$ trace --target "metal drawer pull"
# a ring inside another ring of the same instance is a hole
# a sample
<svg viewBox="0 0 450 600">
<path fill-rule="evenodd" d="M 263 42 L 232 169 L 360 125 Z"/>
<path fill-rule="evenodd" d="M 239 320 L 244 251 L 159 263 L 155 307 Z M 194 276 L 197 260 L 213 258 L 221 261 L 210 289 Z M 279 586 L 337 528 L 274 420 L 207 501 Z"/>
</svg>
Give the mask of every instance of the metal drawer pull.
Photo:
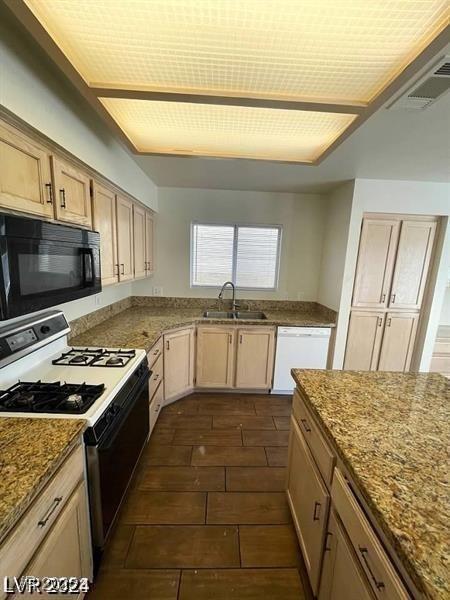
<svg viewBox="0 0 450 600">
<path fill-rule="evenodd" d="M 63 188 L 61 188 L 60 191 L 61 205 L 60 203 L 61 208 L 66 208 L 66 202 L 65 193 L 65 189 Z"/>
<path fill-rule="evenodd" d="M 122 263 L 120 264 L 121 268 L 121 273 L 122 275 L 126 274 L 124 272 L 124 263 Z"/>
<path fill-rule="evenodd" d="M 328 531 L 326 535 L 324 550 L 324 552 L 331 551 L 332 549 L 332 548 L 328 546 L 328 540 L 332 538 L 333 534 L 332 533 Z"/>
<path fill-rule="evenodd" d="M 378 326 L 381 327 L 382 325 L 383 319 L 382 317 L 378 317 Z"/>
<path fill-rule="evenodd" d="M 154 381 L 158 380 L 159 376 L 161 375 L 159 374 L 155 374 L 154 379 L 153 377 Z"/>
<path fill-rule="evenodd" d="M 391 303 L 393 304 L 395 303 L 396 295 L 397 294 L 392 294 L 391 297 Z"/>
<path fill-rule="evenodd" d="M 229 343 L 232 344 L 232 334 L 229 334 Z"/>
<path fill-rule="evenodd" d="M 47 201 L 47 203 L 52 204 L 53 202 L 53 195 L 52 184 L 50 183 L 46 183 L 45 186 L 47 188 L 49 197 Z"/>
<path fill-rule="evenodd" d="M 311 430 L 306 419 L 301 419 L 301 423 L 302 423 L 304 428 L 307 433 L 311 432 Z"/>
<path fill-rule="evenodd" d="M 391 326 L 391 322 L 392 320 L 390 317 L 387 321 L 387 327 L 390 327 Z"/>
<path fill-rule="evenodd" d="M 315 501 L 314 505 L 313 520 L 313 521 L 317 521 L 320 520 L 320 515 L 321 503 Z"/>
<path fill-rule="evenodd" d="M 155 355 L 155 356 L 159 354 L 159 349 L 156 349 L 153 354 Z"/>
<path fill-rule="evenodd" d="M 368 561 L 368 552 L 367 548 L 359 546 L 358 547 L 359 551 L 361 554 L 364 563 L 376 588 L 378 589 L 382 589 L 386 586 L 385 585 L 383 581 L 378 581 L 373 572 Z"/>
<path fill-rule="evenodd" d="M 169 350 L 170 350 L 170 343 L 168 339 L 166 342 L 166 349 Z"/>
<path fill-rule="evenodd" d="M 62 500 L 62 497 L 58 497 L 54 498 L 53 503 L 49 510 L 44 517 L 44 518 L 39 521 L 38 524 L 39 527 L 44 527 Z"/>
<path fill-rule="evenodd" d="M 386 299 L 386 295 L 384 292 L 381 297 L 381 302 L 384 303 Z"/>
</svg>

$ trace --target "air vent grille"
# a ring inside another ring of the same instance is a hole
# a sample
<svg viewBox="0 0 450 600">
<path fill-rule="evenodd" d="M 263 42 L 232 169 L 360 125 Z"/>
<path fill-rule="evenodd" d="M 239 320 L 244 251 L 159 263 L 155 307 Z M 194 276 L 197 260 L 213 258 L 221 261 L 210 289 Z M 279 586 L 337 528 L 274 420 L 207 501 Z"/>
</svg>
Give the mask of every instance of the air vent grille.
<svg viewBox="0 0 450 600">
<path fill-rule="evenodd" d="M 450 77 L 450 62 L 445 62 L 442 66 L 437 69 L 434 74 L 440 76 Z"/>
</svg>

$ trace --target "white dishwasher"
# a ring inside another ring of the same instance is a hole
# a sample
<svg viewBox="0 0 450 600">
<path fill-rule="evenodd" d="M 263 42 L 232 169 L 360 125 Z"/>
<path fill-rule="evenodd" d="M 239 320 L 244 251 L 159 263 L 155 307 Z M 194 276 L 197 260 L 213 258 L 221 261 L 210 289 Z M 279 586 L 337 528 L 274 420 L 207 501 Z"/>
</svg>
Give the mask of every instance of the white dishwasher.
<svg viewBox="0 0 450 600">
<path fill-rule="evenodd" d="M 295 385 L 290 372 L 292 368 L 301 368 L 322 369 L 326 368 L 330 334 L 331 334 L 331 328 L 313 327 L 278 327 L 274 379 L 272 393 L 292 394 Z"/>
</svg>

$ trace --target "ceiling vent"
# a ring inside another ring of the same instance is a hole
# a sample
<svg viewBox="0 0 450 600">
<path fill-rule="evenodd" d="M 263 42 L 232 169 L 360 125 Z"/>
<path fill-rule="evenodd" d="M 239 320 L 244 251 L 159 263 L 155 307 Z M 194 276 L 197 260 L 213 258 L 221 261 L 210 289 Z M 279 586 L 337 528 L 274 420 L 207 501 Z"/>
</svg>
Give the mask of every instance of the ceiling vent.
<svg viewBox="0 0 450 600">
<path fill-rule="evenodd" d="M 392 102 L 387 108 L 390 109 L 425 109 L 442 97 L 450 88 L 450 56 L 445 56 L 428 72 L 422 77 L 406 92 Z"/>
</svg>

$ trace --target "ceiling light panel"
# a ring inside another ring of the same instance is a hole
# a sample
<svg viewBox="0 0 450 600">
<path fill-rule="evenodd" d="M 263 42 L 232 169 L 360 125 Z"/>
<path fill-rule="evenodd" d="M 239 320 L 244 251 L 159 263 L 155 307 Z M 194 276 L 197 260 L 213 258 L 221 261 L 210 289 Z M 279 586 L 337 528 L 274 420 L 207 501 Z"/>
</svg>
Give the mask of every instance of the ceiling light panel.
<svg viewBox="0 0 450 600">
<path fill-rule="evenodd" d="M 99 98 L 139 152 L 249 158 L 303 162 L 313 162 L 345 130 L 356 116 L 347 114 L 214 105 L 107 98 Z"/>
<path fill-rule="evenodd" d="M 366 104 L 429 43 L 448 18 L 448 0 L 24 0 L 89 85 L 93 87 L 116 87 L 130 89 L 184 92 Z"/>
</svg>

